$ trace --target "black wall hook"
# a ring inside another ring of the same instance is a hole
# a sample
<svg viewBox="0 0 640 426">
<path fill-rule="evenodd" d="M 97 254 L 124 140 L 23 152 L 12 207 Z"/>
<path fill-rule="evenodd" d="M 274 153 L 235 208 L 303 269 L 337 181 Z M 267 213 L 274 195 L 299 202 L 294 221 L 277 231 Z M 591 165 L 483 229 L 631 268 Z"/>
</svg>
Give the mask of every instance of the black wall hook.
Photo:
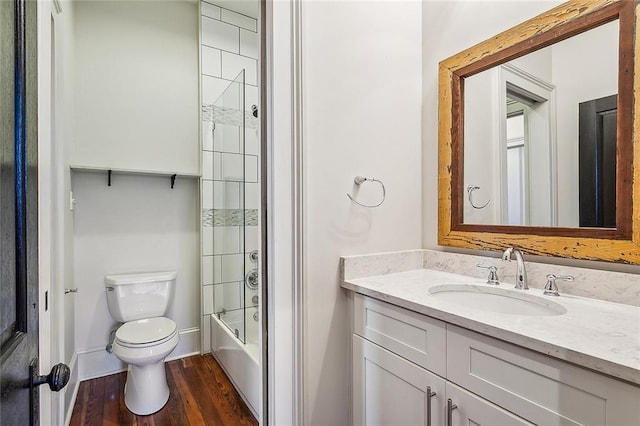
<svg viewBox="0 0 640 426">
<path fill-rule="evenodd" d="M 174 174 L 171 177 L 171 189 L 173 189 L 175 184 L 176 176 L 178 175 Z"/>
<path fill-rule="evenodd" d="M 111 186 L 111 183 L 112 171 L 110 168 L 108 171 L 108 186 Z"/>
</svg>

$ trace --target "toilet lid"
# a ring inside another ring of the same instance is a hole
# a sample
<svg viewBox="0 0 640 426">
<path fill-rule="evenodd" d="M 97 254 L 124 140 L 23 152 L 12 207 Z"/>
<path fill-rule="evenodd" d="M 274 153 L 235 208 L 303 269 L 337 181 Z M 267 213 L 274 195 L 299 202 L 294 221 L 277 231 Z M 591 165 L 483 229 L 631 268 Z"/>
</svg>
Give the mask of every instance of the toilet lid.
<svg viewBox="0 0 640 426">
<path fill-rule="evenodd" d="M 177 326 L 175 322 L 170 319 L 163 317 L 152 318 L 139 320 L 124 323 L 116 332 L 116 338 L 122 342 L 132 344 L 140 344 L 149 343 L 165 339 L 176 332 Z"/>
</svg>

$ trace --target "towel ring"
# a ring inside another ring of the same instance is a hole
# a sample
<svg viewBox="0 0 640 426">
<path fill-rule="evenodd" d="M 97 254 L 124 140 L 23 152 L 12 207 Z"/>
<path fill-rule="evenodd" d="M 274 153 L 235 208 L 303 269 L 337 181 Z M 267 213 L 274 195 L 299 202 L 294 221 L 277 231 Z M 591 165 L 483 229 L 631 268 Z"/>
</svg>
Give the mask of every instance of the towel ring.
<svg viewBox="0 0 640 426">
<path fill-rule="evenodd" d="M 474 209 L 482 209 L 486 207 L 490 202 L 490 198 L 484 205 L 480 206 L 475 205 L 472 199 L 472 194 L 474 190 L 477 190 L 481 188 L 479 186 L 469 185 L 468 187 L 467 185 L 468 198 L 471 205 Z"/>
<path fill-rule="evenodd" d="M 383 182 L 377 179 L 373 178 L 368 178 L 361 176 L 356 176 L 354 179 L 354 183 L 357 185 L 361 185 L 366 182 L 377 182 L 381 185 L 382 191 L 382 198 L 380 202 L 374 205 L 366 205 L 359 202 L 353 198 L 350 194 L 346 194 L 349 199 L 355 203 L 363 207 L 368 208 L 374 208 L 382 205 L 385 200 L 386 196 L 386 190 Z"/>
</svg>

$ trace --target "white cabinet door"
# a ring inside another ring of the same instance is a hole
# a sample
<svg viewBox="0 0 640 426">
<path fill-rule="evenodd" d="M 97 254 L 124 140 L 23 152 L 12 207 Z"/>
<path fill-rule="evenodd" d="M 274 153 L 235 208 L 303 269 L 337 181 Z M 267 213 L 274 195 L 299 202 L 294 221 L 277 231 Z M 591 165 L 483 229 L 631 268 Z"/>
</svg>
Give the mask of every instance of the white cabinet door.
<svg viewBox="0 0 640 426">
<path fill-rule="evenodd" d="M 428 425 L 439 426 L 443 424 L 445 380 L 414 364 L 354 334 L 353 336 L 353 424 L 357 426 L 366 426 L 380 425 L 399 426 Z M 435 393 L 430 399 L 431 410 L 429 406 L 428 388 Z"/>
<path fill-rule="evenodd" d="M 445 415 L 451 417 L 450 421 L 446 425 L 455 426 L 471 425 L 484 426 L 509 426 L 534 425 L 526 421 L 455 385 L 446 381 L 446 398 L 451 399 L 454 409 L 450 410 L 447 407 Z"/>
</svg>

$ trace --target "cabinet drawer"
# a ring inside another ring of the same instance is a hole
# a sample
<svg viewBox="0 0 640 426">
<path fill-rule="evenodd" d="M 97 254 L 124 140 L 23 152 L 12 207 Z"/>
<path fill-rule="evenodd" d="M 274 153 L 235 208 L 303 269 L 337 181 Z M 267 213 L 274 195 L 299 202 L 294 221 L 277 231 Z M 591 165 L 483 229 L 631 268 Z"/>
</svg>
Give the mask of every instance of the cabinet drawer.
<svg viewBox="0 0 640 426">
<path fill-rule="evenodd" d="M 447 379 L 534 423 L 542 425 L 564 425 L 623 426 L 640 424 L 640 388 L 538 353 L 454 326 L 447 325 Z"/>
<path fill-rule="evenodd" d="M 444 376 L 446 369 L 446 323 L 364 296 L 355 293 L 354 302 L 354 327 L 355 333 L 437 374 Z"/>
</svg>

